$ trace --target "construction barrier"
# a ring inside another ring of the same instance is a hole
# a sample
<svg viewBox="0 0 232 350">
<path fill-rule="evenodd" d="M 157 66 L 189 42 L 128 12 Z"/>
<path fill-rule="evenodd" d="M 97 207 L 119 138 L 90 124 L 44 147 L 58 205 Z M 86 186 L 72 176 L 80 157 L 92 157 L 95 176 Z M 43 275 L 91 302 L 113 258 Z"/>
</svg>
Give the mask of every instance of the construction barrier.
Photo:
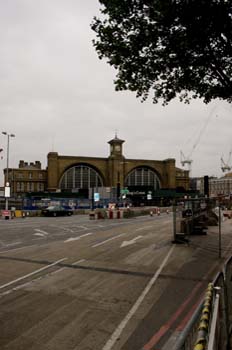
<svg viewBox="0 0 232 350">
<path fill-rule="evenodd" d="M 223 271 L 218 274 L 213 282 L 209 284 L 204 296 L 203 300 L 199 305 L 195 312 L 183 331 L 179 336 L 173 350 L 222 350 L 230 349 L 229 344 L 230 340 L 232 337 L 232 257 L 229 258 L 226 263 Z"/>
<path fill-rule="evenodd" d="M 18 218 L 22 218 L 22 210 L 15 210 L 15 217 Z"/>
<path fill-rule="evenodd" d="M 117 219 L 119 219 L 123 218 L 123 211 L 121 210 L 117 210 Z"/>
</svg>

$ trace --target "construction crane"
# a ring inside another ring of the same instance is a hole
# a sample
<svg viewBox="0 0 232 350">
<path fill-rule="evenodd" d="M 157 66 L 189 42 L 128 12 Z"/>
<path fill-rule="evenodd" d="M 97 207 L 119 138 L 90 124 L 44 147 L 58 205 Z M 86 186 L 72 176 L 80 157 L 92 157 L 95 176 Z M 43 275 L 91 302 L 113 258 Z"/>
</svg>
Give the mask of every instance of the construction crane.
<svg viewBox="0 0 232 350">
<path fill-rule="evenodd" d="M 182 151 L 180 151 L 180 155 L 181 165 L 185 167 L 185 165 L 187 165 L 189 173 L 191 172 L 191 165 L 193 161 L 193 159 L 192 161 L 189 157 L 187 158 Z"/>
<path fill-rule="evenodd" d="M 203 133 L 205 130 L 208 124 L 214 113 L 216 107 L 214 107 L 209 114 L 209 115 L 205 121 L 205 122 L 200 130 L 200 131 L 194 144 L 191 151 L 187 157 L 186 158 L 184 154 L 181 150 L 180 152 L 181 156 L 181 162 L 182 166 L 188 165 L 189 177 L 191 172 L 191 167 L 193 160 L 190 158 L 192 158 L 192 154 L 193 152 L 196 148 L 199 143 Z"/>
<path fill-rule="evenodd" d="M 221 157 L 221 170 L 224 172 L 229 171 L 231 170 L 231 166 L 229 165 L 232 152 L 231 150 L 229 153 L 229 156 L 227 162 L 224 161 L 223 157 Z"/>
</svg>

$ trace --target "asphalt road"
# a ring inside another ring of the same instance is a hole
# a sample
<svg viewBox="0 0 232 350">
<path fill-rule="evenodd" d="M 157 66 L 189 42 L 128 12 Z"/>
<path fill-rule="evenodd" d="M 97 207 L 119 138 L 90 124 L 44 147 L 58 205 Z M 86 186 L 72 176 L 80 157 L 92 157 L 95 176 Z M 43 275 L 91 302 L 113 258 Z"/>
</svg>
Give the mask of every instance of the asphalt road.
<svg viewBox="0 0 232 350">
<path fill-rule="evenodd" d="M 172 220 L 171 214 L 158 216 L 119 220 L 91 220 L 86 216 L 78 216 L 54 218 L 32 218 L 8 220 L 0 220 L 0 349 L 5 350 L 148 350 L 171 349 L 176 338 L 184 328 L 203 294 L 208 283 L 213 278 L 225 259 L 232 254 L 231 225 L 230 220 L 224 221 L 222 227 L 222 259 L 218 260 L 218 227 L 211 227 L 206 236 L 192 236 L 189 245 L 173 245 Z"/>
</svg>

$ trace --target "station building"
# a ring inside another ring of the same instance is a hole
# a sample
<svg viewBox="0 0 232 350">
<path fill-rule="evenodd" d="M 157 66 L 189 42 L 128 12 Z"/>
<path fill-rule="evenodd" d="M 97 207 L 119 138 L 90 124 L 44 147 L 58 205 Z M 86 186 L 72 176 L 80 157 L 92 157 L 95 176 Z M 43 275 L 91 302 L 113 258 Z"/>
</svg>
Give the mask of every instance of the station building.
<svg viewBox="0 0 232 350">
<path fill-rule="evenodd" d="M 150 194 L 151 196 L 156 192 L 163 189 L 170 190 L 182 189 L 184 191 L 189 190 L 189 172 L 176 167 L 174 158 L 159 160 L 136 159 L 126 158 L 123 154 L 123 144 L 125 141 L 120 139 L 116 136 L 108 142 L 110 148 L 108 157 L 104 158 L 98 157 L 68 156 L 60 155 L 56 152 L 49 152 L 47 156 L 47 168 L 42 170 L 40 162 L 28 163 L 20 160 L 19 168 L 12 169 L 8 169 L 8 177 L 12 190 L 16 196 L 31 192 L 37 192 L 62 193 L 63 195 L 72 193 L 78 196 L 89 198 L 92 189 L 106 189 L 105 193 L 110 193 L 117 197 L 125 190 L 133 196 L 138 196 Z M 6 169 L 4 169 L 5 176 L 6 178 Z"/>
</svg>

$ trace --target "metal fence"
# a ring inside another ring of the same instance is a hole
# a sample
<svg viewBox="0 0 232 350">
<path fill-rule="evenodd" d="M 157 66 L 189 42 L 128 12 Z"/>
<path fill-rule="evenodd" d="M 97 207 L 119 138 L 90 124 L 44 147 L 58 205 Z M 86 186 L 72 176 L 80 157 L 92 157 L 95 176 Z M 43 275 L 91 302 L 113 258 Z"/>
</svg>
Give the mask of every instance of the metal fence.
<svg viewBox="0 0 232 350">
<path fill-rule="evenodd" d="M 199 305 L 192 317 L 177 341 L 173 350 L 227 350 L 231 349 L 230 345 L 230 341 L 232 334 L 232 256 L 226 262 L 224 268 L 208 286 L 202 301 Z"/>
</svg>

